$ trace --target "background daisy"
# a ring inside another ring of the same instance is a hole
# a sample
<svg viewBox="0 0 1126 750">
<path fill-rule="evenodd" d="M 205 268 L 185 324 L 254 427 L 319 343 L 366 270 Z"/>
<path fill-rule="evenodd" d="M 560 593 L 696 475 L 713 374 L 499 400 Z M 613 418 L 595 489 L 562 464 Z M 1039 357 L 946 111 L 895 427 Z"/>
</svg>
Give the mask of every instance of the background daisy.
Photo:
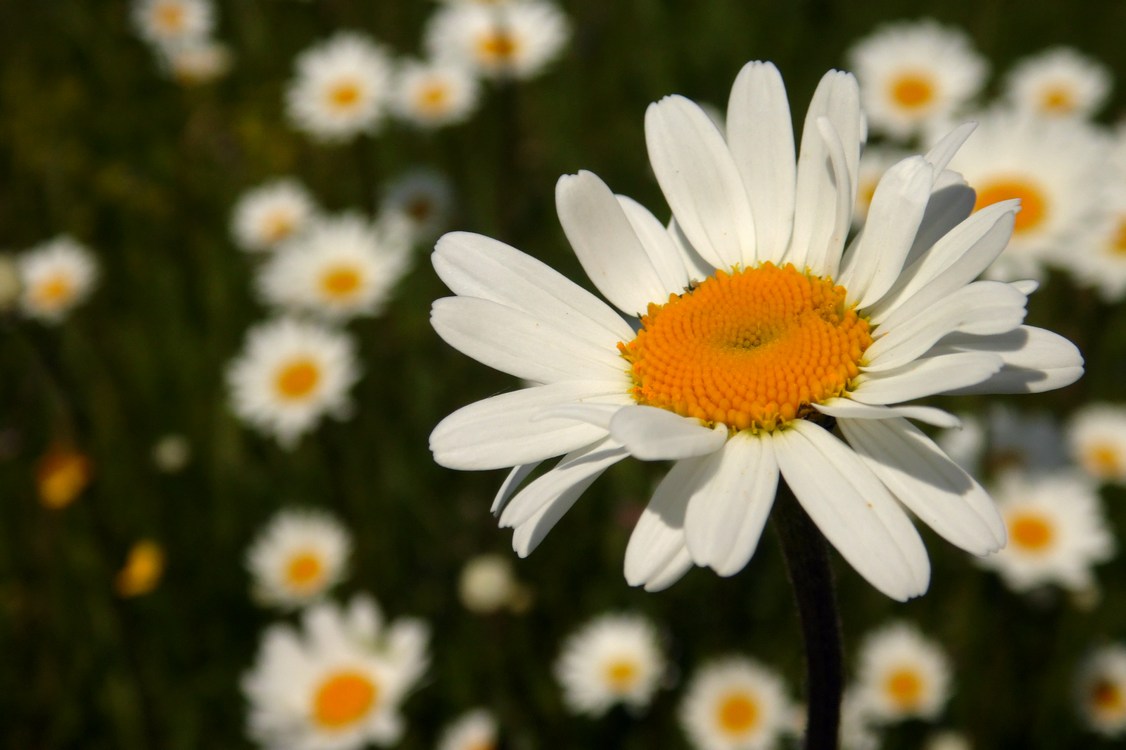
<svg viewBox="0 0 1126 750">
<path fill-rule="evenodd" d="M 702 750 L 764 750 L 775 746 L 784 730 L 789 706 L 784 684 L 775 672 L 750 659 L 742 657 L 728 657 L 705 664 L 698 669 L 687 686 L 679 710 L 680 722 L 693 747 Z"/>
<path fill-rule="evenodd" d="M 1066 427 L 1066 435 L 1071 455 L 1075 462 L 1092 477 L 1098 481 L 1126 483 L 1126 409 L 1119 405 L 1106 403 L 1091 403 L 1072 415 Z"/>
<path fill-rule="evenodd" d="M 951 693 L 951 670 L 948 658 L 939 645 L 921 634 L 914 626 L 904 623 L 893 623 L 868 634 L 861 643 L 857 655 L 856 695 L 865 712 L 873 721 L 887 723 L 916 718 L 932 720 L 941 713 Z"/>
<path fill-rule="evenodd" d="M 1126 648 L 1118 643 L 1094 649 L 1080 664 L 1075 687 L 1076 704 L 1081 717 L 1090 729 L 1107 737 L 1119 737 L 1126 734 Z"/>
<path fill-rule="evenodd" d="M 317 214 L 317 208 L 307 189 L 293 178 L 283 178 L 262 185 L 246 192 L 239 199 L 232 210 L 231 232 L 238 246 L 250 252 L 273 250 L 281 243 L 300 233 Z"/>
<path fill-rule="evenodd" d="M 436 11 L 429 21 L 425 33 L 425 47 L 432 58 L 468 67 L 487 77 L 526 79 L 536 76 L 560 54 L 570 35 L 569 25 L 563 13 L 552 3 L 545 0 L 518 0 L 500 4 L 466 3 L 450 4 Z"/>
<path fill-rule="evenodd" d="M 91 294 L 98 277 L 98 267 L 94 257 L 88 249 L 69 236 L 63 235 L 31 248 L 18 258 L 18 270 L 21 289 L 21 309 L 26 316 L 50 323 L 57 323 L 63 320 L 74 307 L 82 303 Z"/>
<path fill-rule="evenodd" d="M 246 563 L 252 578 L 252 588 L 255 598 L 262 603 L 287 608 L 300 607 L 317 600 L 343 578 L 352 544 L 350 535 L 345 527 L 327 512 L 310 509 L 287 509 L 279 512 L 261 529 L 247 551 Z"/>
<path fill-rule="evenodd" d="M 1105 66 L 1073 48 L 1059 46 L 1020 60 L 1006 75 L 1004 81 L 1004 95 L 1015 108 L 1046 117 L 1072 117 L 1089 118 L 1103 106 L 1110 91 L 1112 79 L 1109 71 Z"/>
<path fill-rule="evenodd" d="M 597 716 L 603 714 L 615 704 L 621 703 L 636 711 L 648 705 L 665 671 L 665 664 L 656 630 L 652 623 L 638 615 L 610 614 L 594 619 L 569 636 L 555 665 L 555 675 L 563 690 L 564 701 L 572 712 Z"/>
</svg>

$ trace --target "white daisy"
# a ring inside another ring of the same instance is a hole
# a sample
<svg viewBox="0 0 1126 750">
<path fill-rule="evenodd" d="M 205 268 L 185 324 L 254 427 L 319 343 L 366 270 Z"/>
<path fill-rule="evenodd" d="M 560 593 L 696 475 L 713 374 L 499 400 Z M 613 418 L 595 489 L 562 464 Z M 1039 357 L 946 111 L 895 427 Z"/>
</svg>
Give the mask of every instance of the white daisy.
<svg viewBox="0 0 1126 750">
<path fill-rule="evenodd" d="M 1105 190 L 1099 201 L 1102 208 L 1101 214 L 1075 246 L 1057 254 L 1054 259 L 1082 283 L 1094 287 L 1106 302 L 1116 304 L 1126 297 L 1126 126 L 1117 133 L 1108 165 Z"/>
<path fill-rule="evenodd" d="M 385 747 L 395 743 L 405 731 L 399 706 L 426 670 L 428 629 L 421 621 L 403 619 L 386 625 L 374 600 L 358 595 L 346 609 L 327 603 L 313 606 L 303 614 L 300 632 L 289 625 L 272 625 L 265 633 L 255 664 L 242 680 L 243 690 L 250 703 L 249 732 L 254 740 L 280 750 L 353 750 L 372 743 Z"/>
<path fill-rule="evenodd" d="M 483 554 L 471 558 L 462 569 L 458 583 L 458 592 L 460 601 L 467 610 L 479 614 L 491 614 L 502 609 L 519 609 L 527 601 L 529 594 L 516 578 L 509 557 L 493 554 Z"/>
<path fill-rule="evenodd" d="M 246 564 L 251 574 L 254 597 L 265 604 L 288 608 L 301 607 L 320 598 L 343 578 L 351 546 L 351 538 L 346 528 L 329 513 L 311 509 L 286 509 L 277 513 L 258 534 L 247 551 Z"/>
<path fill-rule="evenodd" d="M 932 20 L 889 23 L 855 44 L 848 52 L 849 64 L 860 82 L 864 108 L 872 128 L 902 139 L 917 133 L 927 124 L 944 120 L 954 115 L 980 92 L 988 71 L 988 64 L 974 49 L 970 38 L 961 30 L 939 24 Z"/>
<path fill-rule="evenodd" d="M 699 750 L 764 750 L 775 747 L 780 735 L 785 731 L 789 702 L 782 679 L 773 671 L 749 659 L 737 656 L 709 663 L 698 670 L 687 687 L 679 711 L 680 722 L 693 747 Z"/>
<path fill-rule="evenodd" d="M 88 249 L 67 235 L 62 235 L 35 246 L 28 250 L 17 259 L 21 290 L 21 307 L 24 315 L 49 323 L 58 323 L 76 306 L 85 300 L 93 290 L 98 276 L 98 267 L 94 257 Z"/>
<path fill-rule="evenodd" d="M 249 252 L 273 250 L 283 241 L 301 232 L 315 215 L 317 210 L 313 200 L 306 188 L 295 179 L 286 178 L 272 181 L 244 193 L 237 202 L 232 213 L 231 232 L 238 246 Z"/>
<path fill-rule="evenodd" d="M 856 198 L 853 210 L 853 228 L 860 229 L 866 218 L 878 183 L 887 171 L 898 162 L 911 155 L 901 149 L 882 146 L 868 146 L 864 150 L 859 160 Z"/>
<path fill-rule="evenodd" d="M 171 474 L 179 473 L 190 463 L 192 456 L 191 444 L 185 435 L 174 433 L 169 433 L 158 439 L 151 448 L 151 456 L 154 466 L 161 472 Z"/>
<path fill-rule="evenodd" d="M 1126 734 L 1126 646 L 1115 644 L 1096 649 L 1085 658 L 1080 667 L 1076 684 L 1076 700 L 1079 712 L 1089 728 L 1107 737 L 1118 737 Z"/>
<path fill-rule="evenodd" d="M 1074 413 L 1066 425 L 1066 436 L 1071 455 L 1075 462 L 1094 478 L 1101 481 L 1126 483 L 1126 407 L 1107 403 L 1091 403 Z"/>
<path fill-rule="evenodd" d="M 203 40 L 211 34 L 215 21 L 215 10 L 210 0 L 134 0 L 132 6 L 133 21 L 141 37 L 151 44 L 161 47 L 168 47 Z"/>
<path fill-rule="evenodd" d="M 1041 277 L 1043 263 L 1054 261 L 1057 255 L 1074 252 L 1077 244 L 1099 215 L 1107 148 L 1104 138 L 1082 121 L 1049 120 L 1012 111 L 996 110 L 980 115 L 978 128 L 974 135 L 950 162 L 950 168 L 961 173 L 976 192 L 976 207 L 980 208 L 1014 199 L 1021 200 L 1009 248 L 988 271 L 989 278 L 1009 280 Z"/>
<path fill-rule="evenodd" d="M 209 39 L 204 39 L 168 48 L 164 54 L 164 63 L 173 78 L 185 85 L 200 85 L 212 82 L 226 75 L 230 70 L 232 63 L 231 49 L 226 45 Z"/>
<path fill-rule="evenodd" d="M 1098 494 L 1085 477 L 1068 473 L 1032 474 L 1010 471 L 999 476 L 994 492 L 1008 531 L 1008 546 L 995 554 L 981 559 L 980 564 L 999 573 L 1007 585 L 1015 591 L 1024 592 L 1041 585 L 1056 584 L 1072 591 L 1081 592 L 1093 586 L 1091 567 L 1108 560 L 1115 554 L 1115 542 L 1104 515 Z"/>
<path fill-rule="evenodd" d="M 904 623 L 893 623 L 867 635 L 859 647 L 856 695 L 869 717 L 876 722 L 887 723 L 913 718 L 935 719 L 945 706 L 951 692 L 949 660 L 939 645 L 921 634 L 914 626 Z"/>
<path fill-rule="evenodd" d="M 401 119 L 422 128 L 435 128 L 464 122 L 477 107 L 481 90 L 478 81 L 468 67 L 450 62 L 430 62 L 410 61 L 400 65 L 396 75 L 391 104 L 392 110 Z"/>
<path fill-rule="evenodd" d="M 497 750 L 497 729 L 495 717 L 486 709 L 475 709 L 460 717 L 444 730 L 437 745 L 437 750 Z"/>
<path fill-rule="evenodd" d="M 445 6 L 434 13 L 424 32 L 424 44 L 432 58 L 466 66 L 486 77 L 528 79 L 538 74 L 559 55 L 568 40 L 570 31 L 567 19 L 554 4 L 545 0 L 518 0 L 490 5 L 483 3 L 462 3 Z"/>
<path fill-rule="evenodd" d="M 311 222 L 303 233 L 287 242 L 265 262 L 256 280 L 258 290 L 266 303 L 290 310 L 311 312 L 336 321 L 363 315 L 370 316 L 381 312 L 395 286 L 409 268 L 410 258 L 409 230 L 405 222 L 398 218 L 376 224 L 357 214 L 344 214 Z"/>
<path fill-rule="evenodd" d="M 624 614 L 608 614 L 595 618 L 568 637 L 555 664 L 555 675 L 563 691 L 564 702 L 573 713 L 600 716 L 620 702 L 633 710 L 643 709 L 649 704 L 665 671 L 665 663 L 656 629 L 650 621 L 638 615 Z"/>
<path fill-rule="evenodd" d="M 232 407 L 237 416 L 261 431 L 273 435 L 284 448 L 292 448 L 300 436 L 313 428 L 326 412 L 338 417 L 346 417 L 351 407 L 347 392 L 360 376 L 353 342 L 346 334 L 312 323 L 283 318 L 255 326 L 249 330 L 242 353 L 228 366 L 227 377 Z"/>
<path fill-rule="evenodd" d="M 912 157 L 891 168 L 877 189 L 865 227 L 841 259 L 851 217 L 863 123 L 855 80 L 845 73 L 829 72 L 814 95 L 796 167 L 789 112 L 781 77 L 770 64 L 750 63 L 736 80 L 727 114 L 728 142 L 693 102 L 673 96 L 651 106 L 645 120 L 651 163 L 676 220 L 672 234 L 643 206 L 615 195 L 591 172 L 561 178 L 556 190 L 560 221 L 583 267 L 601 292 L 628 317 L 641 313 L 640 330 L 592 295 L 543 264 L 495 240 L 462 232 L 444 236 L 432 257 L 439 276 L 458 296 L 435 302 L 431 323 L 452 347 L 534 385 L 472 404 L 445 418 L 430 436 L 437 462 L 458 469 L 514 468 L 493 504 L 502 525 L 515 527 L 514 548 L 526 556 L 605 468 L 626 457 L 675 461 L 635 528 L 625 555 L 626 579 L 654 591 L 672 584 L 695 562 L 730 576 L 744 567 L 754 552 L 781 476 L 831 543 L 878 589 L 900 600 L 923 593 L 929 582 L 929 561 L 904 506 L 958 546 L 981 555 L 1004 544 L 1004 526 L 986 492 L 907 419 L 949 426 L 957 420 L 938 409 L 900 404 L 937 393 L 1035 392 L 1065 386 L 1082 374 L 1082 357 L 1069 341 L 1022 324 L 1028 286 L 971 281 L 1001 253 L 1011 230 L 1016 204 L 1000 204 L 970 216 L 965 189 L 942 168 L 970 128 L 960 128 L 926 157 Z M 540 462 L 561 454 L 562 462 L 512 495 Z"/>
<path fill-rule="evenodd" d="M 388 53 L 366 35 L 355 32 L 339 32 L 332 37 L 301 53 L 295 61 L 296 72 L 286 91 L 286 110 L 291 123 L 298 129 L 321 141 L 341 143 L 362 133 L 371 134 L 378 130 L 389 104 L 392 82 L 392 65 Z"/>
<path fill-rule="evenodd" d="M 379 211 L 381 215 L 403 215 L 410 223 L 412 236 L 416 242 L 431 241 L 445 228 L 454 204 L 454 191 L 449 179 L 441 173 L 431 169 L 415 168 L 401 175 L 386 186 L 385 196 L 380 205 Z"/>
<path fill-rule="evenodd" d="M 1018 61 L 1005 77 L 1003 83 L 1003 95 L 1015 108 L 1045 117 L 1091 117 L 1103 106 L 1111 90 L 1112 77 L 1107 67 L 1073 48 L 1059 47 L 1046 50 Z"/>
</svg>

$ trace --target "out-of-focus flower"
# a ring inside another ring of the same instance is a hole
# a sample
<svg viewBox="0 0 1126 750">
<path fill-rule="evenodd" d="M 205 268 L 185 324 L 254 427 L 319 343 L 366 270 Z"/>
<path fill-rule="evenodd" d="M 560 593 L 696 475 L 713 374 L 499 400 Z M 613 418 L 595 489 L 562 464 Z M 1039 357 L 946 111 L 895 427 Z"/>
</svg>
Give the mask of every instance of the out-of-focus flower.
<svg viewBox="0 0 1126 750">
<path fill-rule="evenodd" d="M 22 289 L 21 308 L 25 315 L 50 323 L 60 322 L 73 308 L 88 297 L 97 281 L 98 269 L 94 257 L 89 250 L 69 236 L 62 235 L 28 250 L 18 260 L 20 281 Z"/>
<path fill-rule="evenodd" d="M 372 134 L 378 130 L 387 111 L 392 89 L 392 62 L 384 48 L 365 35 L 357 32 L 339 32 L 333 37 L 301 53 L 297 58 L 295 74 L 286 91 L 286 111 L 293 126 L 322 142 L 340 142 L 349 140 L 361 134 Z"/>
<path fill-rule="evenodd" d="M 879 750 L 881 738 L 863 700 L 855 689 L 847 689 L 842 696 L 839 734 L 840 750 Z"/>
<path fill-rule="evenodd" d="M 317 209 L 306 188 L 294 179 L 287 178 L 266 183 L 243 194 L 235 205 L 232 215 L 231 232 L 237 244 L 246 251 L 257 252 L 272 250 L 284 241 L 300 233 L 314 217 Z"/>
<path fill-rule="evenodd" d="M 949 660 L 939 645 L 921 634 L 914 626 L 904 623 L 893 623 L 867 635 L 859 648 L 856 694 L 864 712 L 875 722 L 888 723 L 914 718 L 930 720 L 938 717 L 951 693 Z"/>
<path fill-rule="evenodd" d="M 152 540 L 147 539 L 136 542 L 130 549 L 125 562 L 115 579 L 115 588 L 119 596 L 128 598 L 145 595 L 155 589 L 162 577 L 165 566 L 165 555 L 162 545 Z"/>
<path fill-rule="evenodd" d="M 359 376 L 354 344 L 347 334 L 312 323 L 284 318 L 255 326 L 248 332 L 243 350 L 228 368 L 227 377 L 232 407 L 236 415 L 261 431 L 274 436 L 283 448 L 292 448 L 300 436 L 314 427 L 327 412 L 339 418 L 347 416 L 351 407 L 347 392 Z"/>
<path fill-rule="evenodd" d="M 454 190 L 448 178 L 443 174 L 431 169 L 417 168 L 406 172 L 386 185 L 385 196 L 380 205 L 380 215 L 403 215 L 410 223 L 414 242 L 431 241 L 445 228 L 454 203 Z"/>
<path fill-rule="evenodd" d="M 1091 117 L 1103 106 L 1111 90 L 1112 77 L 1106 66 L 1072 48 L 1059 46 L 1019 60 L 1004 78 L 1003 86 L 1005 98 L 1017 109 L 1046 117 Z"/>
<path fill-rule="evenodd" d="M 497 723 L 492 713 L 484 709 L 475 709 L 461 716 L 444 730 L 437 745 L 437 750 L 497 750 Z"/>
<path fill-rule="evenodd" d="M 179 434 L 171 433 L 160 437 L 153 445 L 151 454 L 154 465 L 162 472 L 172 474 L 182 471 L 191 460 L 191 445 L 185 436 Z"/>
<path fill-rule="evenodd" d="M 459 577 L 458 590 L 460 600 L 465 608 L 477 614 L 489 614 L 505 609 L 519 611 L 526 607 L 530 598 L 529 592 L 515 577 L 510 560 L 506 557 L 494 554 L 484 554 L 471 558 L 464 566 Z"/>
<path fill-rule="evenodd" d="M 1081 663 L 1076 682 L 1076 702 L 1079 714 L 1090 729 L 1107 737 L 1119 737 L 1126 734 L 1126 648 L 1118 643 L 1093 650 Z"/>
<path fill-rule="evenodd" d="M 790 706 L 783 681 L 774 671 L 746 658 L 730 657 L 704 665 L 698 670 L 687 687 L 679 711 L 680 722 L 693 747 L 699 750 L 763 750 L 774 747 L 785 728 Z"/>
<path fill-rule="evenodd" d="M 863 106 L 873 129 L 901 138 L 916 134 L 932 123 L 947 121 L 979 93 L 988 72 L 988 64 L 974 49 L 970 38 L 961 30 L 939 24 L 932 20 L 894 22 L 884 26 L 857 42 L 848 52 L 849 65 L 860 82 Z"/>
<path fill-rule="evenodd" d="M 215 10 L 210 0 L 134 0 L 132 6 L 133 20 L 138 32 L 144 40 L 160 48 L 165 48 L 192 43 L 206 38 L 211 34 L 215 21 Z"/>
<path fill-rule="evenodd" d="M 93 469 L 92 463 L 88 456 L 67 444 L 59 442 L 51 446 L 38 462 L 36 470 L 36 483 L 39 500 L 44 507 L 55 509 L 63 508 L 74 502 L 88 485 L 92 477 Z"/>
<path fill-rule="evenodd" d="M 468 67 L 450 62 L 429 62 L 411 61 L 400 65 L 396 75 L 394 92 L 391 104 L 393 111 L 400 119 L 422 128 L 435 128 L 464 122 L 476 108 L 479 98 L 480 87 L 477 78 Z"/>
<path fill-rule="evenodd" d="M 656 629 L 650 621 L 638 615 L 626 614 L 608 614 L 597 617 L 570 635 L 564 643 L 554 669 L 555 675 L 563 691 L 564 702 L 573 713 L 600 716 L 619 702 L 634 710 L 643 709 L 649 704 L 665 671 L 665 662 Z"/>
<path fill-rule="evenodd" d="M 209 39 L 204 39 L 181 45 L 176 45 L 164 51 L 165 62 L 172 77 L 184 85 L 203 85 L 223 77 L 230 71 L 232 63 L 232 55 L 228 45 Z"/>
<path fill-rule="evenodd" d="M 358 316 L 371 316 L 381 312 L 395 286 L 410 267 L 411 253 L 409 224 L 401 217 L 388 217 L 377 224 L 355 213 L 312 221 L 306 231 L 286 243 L 263 264 L 257 279 L 257 287 L 263 299 L 270 304 L 289 311 L 312 313 L 332 321 L 342 321 Z"/>
<path fill-rule="evenodd" d="M 538 74 L 560 54 L 570 35 L 569 23 L 563 13 L 552 3 L 545 0 L 519 0 L 500 4 L 462 3 L 445 6 L 434 13 L 424 31 L 426 48 L 433 59 L 470 67 L 481 75 L 496 78 L 528 79 Z"/>
<path fill-rule="evenodd" d="M 1066 425 L 1066 436 L 1072 459 L 1090 475 L 1099 481 L 1122 483 L 1126 482 L 1126 407 L 1109 403 L 1091 403 L 1074 413 Z"/>
<path fill-rule="evenodd" d="M 243 691 L 250 703 L 249 732 L 254 741 L 286 750 L 356 750 L 371 743 L 383 746 L 395 744 L 406 729 L 399 707 L 424 673 L 428 662 L 428 627 L 419 620 L 403 619 L 387 624 L 373 599 L 357 595 L 346 609 L 330 603 L 316 604 L 303 613 L 300 631 L 288 625 L 273 625 L 265 632 L 255 664 L 242 680 Z"/>
<path fill-rule="evenodd" d="M 346 528 L 335 518 L 326 512 L 312 509 L 283 509 L 260 531 L 247 551 L 246 563 L 252 577 L 252 587 L 255 598 L 265 604 L 286 608 L 302 607 L 319 599 L 343 578 L 351 548 L 351 538 Z"/>
<path fill-rule="evenodd" d="M 1105 301 L 1114 304 L 1120 302 L 1126 294 L 1126 125 L 1117 131 L 1112 143 L 1111 157 L 1107 165 L 1107 184 L 1100 202 L 1103 208 L 1100 218 L 1092 224 L 1081 240 L 1055 255 L 1055 261 L 1074 276 L 1081 283 L 1095 287 Z"/>
<path fill-rule="evenodd" d="M 993 491 L 1008 530 L 1008 544 L 1003 550 L 980 560 L 980 564 L 999 573 L 1010 588 L 1023 592 L 1042 585 L 1055 584 L 1079 593 L 1093 586 L 1091 567 L 1110 559 L 1115 553 L 1114 538 L 1105 518 L 1097 492 L 1086 477 L 1065 473 L 1040 474 L 1011 471 L 1000 476 Z"/>
</svg>

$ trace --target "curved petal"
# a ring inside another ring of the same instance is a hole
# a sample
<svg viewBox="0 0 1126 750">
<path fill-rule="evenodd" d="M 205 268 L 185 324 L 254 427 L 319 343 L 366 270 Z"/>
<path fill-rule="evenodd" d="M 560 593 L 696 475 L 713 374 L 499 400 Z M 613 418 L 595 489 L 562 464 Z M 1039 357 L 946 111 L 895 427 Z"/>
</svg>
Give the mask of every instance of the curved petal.
<svg viewBox="0 0 1126 750">
<path fill-rule="evenodd" d="M 495 495 L 490 511 L 494 516 L 499 514 L 507 504 L 514 491 L 542 464 L 542 460 L 530 463 L 514 466 L 507 476 Z"/>
<path fill-rule="evenodd" d="M 667 230 L 648 209 L 627 196 L 617 195 L 617 199 L 647 254 L 661 281 L 665 295 L 683 293 L 690 281 L 682 252 Z"/>
<path fill-rule="evenodd" d="M 715 267 L 710 264 L 693 248 L 674 217 L 669 222 L 667 232 L 678 249 L 690 281 L 702 281 L 715 273 Z"/>
<path fill-rule="evenodd" d="M 704 485 L 714 468 L 715 456 L 677 461 L 659 484 L 634 528 L 627 545 L 624 561 L 624 572 L 627 582 L 633 586 L 646 585 L 659 577 L 669 564 L 686 551 L 684 523 L 686 509 L 692 495 Z"/>
<path fill-rule="evenodd" d="M 991 352 L 960 352 L 945 355 L 924 357 L 892 370 L 872 373 L 862 372 L 857 379 L 857 385 L 850 393 L 851 398 L 862 403 L 878 405 L 899 403 L 981 383 L 999 371 L 1003 364 L 1001 357 Z"/>
<path fill-rule="evenodd" d="M 834 398 L 823 404 L 812 404 L 821 413 L 840 419 L 862 420 L 873 419 L 883 420 L 899 417 L 913 419 L 939 427 L 950 428 L 961 428 L 961 421 L 957 416 L 937 408 L 924 406 L 888 406 L 864 404 L 845 398 Z"/>
<path fill-rule="evenodd" d="M 792 428 L 772 433 L 781 472 L 799 502 L 827 539 L 860 574 L 885 595 L 900 601 L 922 594 L 929 584 L 929 561 L 920 537 L 906 514 L 886 488 L 859 457 L 842 442 L 812 422 L 796 419 Z"/>
<path fill-rule="evenodd" d="M 685 545 L 663 567 L 654 573 L 644 584 L 644 590 L 648 592 L 656 592 L 661 591 L 671 586 L 683 577 L 693 565 L 690 555 Z"/>
<path fill-rule="evenodd" d="M 948 165 L 957 152 L 978 126 L 976 122 L 966 122 L 956 127 L 931 148 L 925 156 L 926 161 L 934 166 L 936 175 L 940 174 Z"/>
<path fill-rule="evenodd" d="M 966 184 L 960 174 L 947 171 L 940 174 L 933 189 L 914 241 L 904 261 L 904 267 L 910 267 L 925 252 L 960 223 L 971 215 L 976 201 L 976 192 Z"/>
<path fill-rule="evenodd" d="M 625 406 L 616 412 L 610 421 L 610 434 L 624 445 L 634 457 L 648 461 L 673 460 L 706 455 L 722 448 L 728 436 L 727 427 L 718 424 L 713 428 L 708 428 L 695 419 L 687 418 L 661 408 L 641 405 Z"/>
<path fill-rule="evenodd" d="M 999 356 L 1004 366 L 991 377 L 978 383 L 951 388 L 945 392 L 952 395 L 975 394 L 1038 393 L 1067 386 L 1079 379 L 1085 370 L 1082 355 L 1074 344 L 1062 336 L 1046 330 L 1030 326 L 1022 326 L 1012 331 L 992 336 L 973 336 L 966 334 L 953 334 L 940 343 L 935 351 L 972 352 L 987 352 Z"/>
</svg>

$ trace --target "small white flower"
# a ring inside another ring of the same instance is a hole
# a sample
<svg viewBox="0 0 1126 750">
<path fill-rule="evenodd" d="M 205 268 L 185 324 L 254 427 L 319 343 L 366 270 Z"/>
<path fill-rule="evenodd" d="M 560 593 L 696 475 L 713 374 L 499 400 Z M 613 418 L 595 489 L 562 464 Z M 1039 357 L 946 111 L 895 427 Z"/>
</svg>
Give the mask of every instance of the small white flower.
<svg viewBox="0 0 1126 750">
<path fill-rule="evenodd" d="M 748 658 L 730 657 L 708 664 L 699 669 L 686 689 L 679 711 L 680 722 L 696 750 L 765 750 L 775 747 L 779 737 L 785 730 L 790 708 L 783 681 L 775 672 Z"/>
<path fill-rule="evenodd" d="M 1099 199 L 1102 209 L 1101 214 L 1075 246 L 1056 255 L 1055 260 L 1081 283 L 1094 287 L 1106 302 L 1116 304 L 1126 297 L 1126 126 L 1119 128 L 1112 142 L 1110 158 L 1107 164 L 1107 181 L 1103 195 Z"/>
<path fill-rule="evenodd" d="M 1076 687 L 1076 700 L 1079 712 L 1089 728 L 1107 737 L 1118 737 L 1126 734 L 1126 646 L 1115 644 L 1095 649 L 1080 665 Z"/>
<path fill-rule="evenodd" d="M 215 10 L 210 0 L 134 0 L 132 7 L 133 21 L 141 37 L 151 44 L 160 48 L 195 42 L 206 38 L 211 34 L 215 21 Z"/>
<path fill-rule="evenodd" d="M 391 105 L 394 112 L 401 119 L 422 128 L 435 128 L 464 122 L 477 107 L 480 91 L 478 80 L 468 67 L 450 62 L 430 62 L 410 61 L 400 65 L 396 77 Z"/>
<path fill-rule="evenodd" d="M 230 70 L 232 63 L 231 49 L 226 45 L 209 39 L 203 39 L 165 49 L 164 62 L 173 78 L 185 85 L 200 85 L 214 81 L 226 75 Z"/>
<path fill-rule="evenodd" d="M 242 419 L 265 433 L 274 435 L 283 448 L 292 448 L 300 436 L 313 428 L 325 413 L 346 417 L 350 407 L 347 392 L 359 377 L 353 342 L 347 335 L 312 323 L 283 318 L 255 326 L 248 331 L 243 350 L 228 368 L 227 377 L 233 411 Z"/>
<path fill-rule="evenodd" d="M 275 249 L 281 242 L 299 233 L 315 215 L 317 209 L 307 189 L 295 179 L 285 178 L 266 183 L 243 194 L 234 207 L 231 224 L 231 232 L 238 246 L 249 252 L 261 252 Z"/>
<path fill-rule="evenodd" d="M 997 571 L 1011 589 L 1023 592 L 1041 585 L 1055 584 L 1080 593 L 1093 585 L 1091 566 L 1110 560 L 1115 551 L 1114 539 L 1108 527 L 1097 493 L 1085 477 L 1064 473 L 1041 475 L 1010 471 L 999 477 L 994 494 L 1008 531 L 1008 544 L 1003 550 L 979 560 L 982 566 Z"/>
<path fill-rule="evenodd" d="M 58 323 L 75 307 L 88 297 L 97 281 L 98 269 L 95 259 L 89 250 L 69 236 L 62 235 L 27 250 L 18 260 L 18 269 L 22 291 L 21 305 L 24 315 L 50 323 Z"/>
<path fill-rule="evenodd" d="M 298 129 L 321 141 L 341 143 L 362 133 L 371 134 L 377 131 L 385 115 L 390 99 L 392 80 L 392 65 L 388 53 L 366 35 L 354 32 L 338 32 L 333 37 L 301 53 L 296 60 L 296 72 L 286 91 L 286 110 L 291 123 Z"/>
<path fill-rule="evenodd" d="M 519 0 L 500 4 L 466 3 L 445 6 L 434 13 L 425 30 L 425 46 L 432 58 L 468 66 L 482 75 L 497 78 L 527 79 L 536 75 L 559 55 L 570 35 L 568 20 L 554 4 L 545 0 Z"/>
<path fill-rule="evenodd" d="M 575 713 L 596 716 L 602 715 L 619 702 L 636 711 L 648 705 L 665 670 L 665 663 L 656 629 L 650 621 L 638 615 L 622 614 L 607 614 L 594 619 L 568 637 L 555 664 L 555 675 L 563 691 L 564 703 Z"/>
<path fill-rule="evenodd" d="M 1100 481 L 1126 483 L 1126 407 L 1107 403 L 1094 403 L 1086 406 L 1075 413 L 1067 423 L 1066 434 L 1072 458 L 1091 476 Z"/>
<path fill-rule="evenodd" d="M 401 215 L 410 222 L 412 236 L 416 242 L 432 240 L 445 228 L 454 204 L 454 190 L 448 178 L 440 172 L 423 168 L 417 168 L 404 173 L 387 185 L 385 195 L 379 210 L 381 215 Z"/>
<path fill-rule="evenodd" d="M 510 558 L 495 554 L 483 554 L 472 558 L 465 564 L 459 577 L 458 588 L 459 598 L 465 608 L 477 614 L 490 614 L 505 608 L 518 608 L 528 595 L 522 585 L 516 580 Z"/>
<path fill-rule="evenodd" d="M 343 578 L 351 546 L 351 538 L 346 528 L 329 513 L 311 509 L 288 509 L 278 512 L 258 534 L 248 550 L 246 562 L 251 575 L 255 597 L 263 603 L 284 608 L 302 607 L 320 598 Z"/>
<path fill-rule="evenodd" d="M 894 623 L 869 634 L 862 642 L 858 656 L 857 698 L 872 721 L 888 723 L 914 718 L 931 720 L 939 715 L 951 694 L 949 660 L 938 644 L 922 635 L 914 626 L 904 623 Z"/>
<path fill-rule="evenodd" d="M 183 434 L 170 433 L 163 436 L 154 443 L 151 453 L 153 462 L 157 469 L 162 472 L 172 474 L 182 471 L 191 460 L 191 444 Z"/>
<path fill-rule="evenodd" d="M 495 718 L 490 712 L 484 709 L 475 709 L 460 717 L 443 731 L 437 746 L 437 750 L 494 750 L 497 746 L 497 727 Z"/>
<path fill-rule="evenodd" d="M 1075 49 L 1066 47 L 1059 47 L 1044 51 L 1019 61 L 1003 79 L 1004 97 L 1017 109 L 1046 117 L 1091 117 L 1103 106 L 1110 92 L 1112 80 L 1111 74 L 1105 66 Z"/>
</svg>

